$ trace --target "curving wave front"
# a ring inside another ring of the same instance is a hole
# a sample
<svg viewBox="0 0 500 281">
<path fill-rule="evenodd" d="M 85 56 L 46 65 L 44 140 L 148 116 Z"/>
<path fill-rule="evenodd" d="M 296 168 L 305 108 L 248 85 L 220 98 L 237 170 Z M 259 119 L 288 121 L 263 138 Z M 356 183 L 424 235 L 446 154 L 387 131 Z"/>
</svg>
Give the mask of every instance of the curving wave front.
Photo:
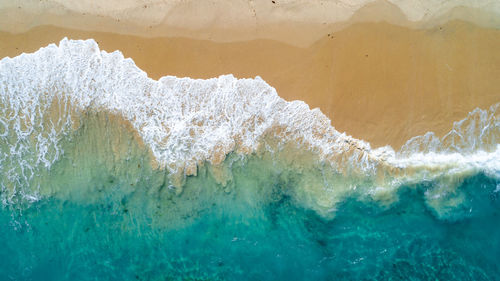
<svg viewBox="0 0 500 281">
<path fill-rule="evenodd" d="M 93 40 L 77 41 L 63 39 L 58 46 L 52 44 L 36 52 L 0 60 L 0 185 L 1 189 L 0 232 L 0 275 L 14 280 L 359 280 L 493 280 L 500 273 L 496 263 L 500 247 L 498 221 L 500 180 L 500 104 L 472 111 L 467 118 L 454 124 L 451 131 L 441 139 L 430 133 L 412 138 L 397 152 L 388 146 L 372 149 L 368 143 L 336 131 L 327 117 L 301 101 L 288 102 L 280 98 L 274 89 L 261 79 L 237 79 L 231 75 L 205 80 L 167 76 L 155 81 L 119 52 L 105 53 Z"/>
</svg>

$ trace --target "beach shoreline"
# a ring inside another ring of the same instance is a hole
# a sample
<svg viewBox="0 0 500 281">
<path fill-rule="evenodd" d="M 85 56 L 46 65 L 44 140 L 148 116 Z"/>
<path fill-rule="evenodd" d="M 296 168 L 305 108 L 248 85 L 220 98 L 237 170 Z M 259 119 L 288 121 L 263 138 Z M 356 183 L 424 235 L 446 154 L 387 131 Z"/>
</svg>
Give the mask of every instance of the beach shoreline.
<svg viewBox="0 0 500 281">
<path fill-rule="evenodd" d="M 40 18 L 26 33 L 0 32 L 0 57 L 13 57 L 25 52 L 33 52 L 51 43 L 58 43 L 64 36 L 73 39 L 95 39 L 101 49 L 110 52 L 118 50 L 131 59 L 152 78 L 157 79 L 167 75 L 206 79 L 232 73 L 236 78 L 251 78 L 259 76 L 276 89 L 279 95 L 286 100 L 303 100 L 312 108 L 319 108 L 332 120 L 332 124 L 337 130 L 369 142 L 373 148 L 390 144 L 396 150 L 410 138 L 433 130 L 440 137 L 449 131 L 454 121 L 461 120 L 476 107 L 485 109 L 500 100 L 500 85 L 495 81 L 500 74 L 500 55 L 496 50 L 500 49 L 500 30 L 460 20 L 444 20 L 442 25 L 423 24 L 419 27 L 409 21 L 398 7 L 386 2 L 375 2 L 358 9 L 351 17 L 350 21 L 327 24 L 295 23 L 272 25 L 265 25 L 268 31 L 245 33 L 244 28 L 239 32 L 224 33 L 224 38 L 220 37 L 216 28 L 207 33 L 200 29 L 193 31 L 166 29 L 172 36 L 160 36 L 154 31 L 163 29 L 159 25 L 143 36 L 135 36 L 133 26 L 121 22 L 116 25 L 124 29 L 132 27 L 127 33 L 102 31 L 113 29 L 104 22 L 110 19 L 101 18 L 102 27 L 87 27 L 99 29 L 92 31 L 59 27 L 55 25 L 36 25 L 51 20 Z M 60 15 L 60 24 L 71 26 L 73 21 L 66 21 L 66 15 Z M 51 19 L 57 22 L 57 16 Z"/>
</svg>

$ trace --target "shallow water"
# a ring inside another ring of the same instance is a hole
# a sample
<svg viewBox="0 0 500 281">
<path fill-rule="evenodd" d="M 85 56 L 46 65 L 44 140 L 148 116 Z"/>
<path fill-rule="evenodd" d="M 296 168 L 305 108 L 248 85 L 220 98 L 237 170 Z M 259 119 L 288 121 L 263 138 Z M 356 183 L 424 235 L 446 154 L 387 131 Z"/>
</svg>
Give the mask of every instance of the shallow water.
<svg viewBox="0 0 500 281">
<path fill-rule="evenodd" d="M 496 190 L 499 182 L 480 174 L 466 179 L 460 188 L 467 191 L 468 205 L 456 210 L 450 219 L 438 219 L 426 205 L 423 194 L 427 184 L 421 184 L 415 188 L 403 188 L 399 195 L 399 201 L 389 208 L 351 198 L 340 204 L 335 218 L 327 221 L 311 211 L 298 207 L 284 191 L 287 187 L 277 184 L 270 198 L 254 198 L 249 202 L 244 190 L 214 192 L 195 213 L 186 214 L 178 225 L 168 226 L 157 222 L 162 216 L 163 207 L 159 204 L 157 210 L 131 205 L 147 204 L 149 194 L 136 194 L 114 199 L 107 198 L 91 204 L 77 203 L 53 199 L 38 202 L 17 217 L 6 209 L 1 211 L 0 254 L 0 275 L 6 280 L 305 280 L 495 280 L 500 272 L 496 260 L 500 254 L 500 227 L 497 223 L 500 210 L 500 194 Z M 182 204 L 187 196 L 172 199 L 171 204 Z M 194 183 L 186 189 L 200 188 Z"/>
<path fill-rule="evenodd" d="M 5 280 L 497 280 L 500 268 L 495 264 L 500 252 L 500 227 L 497 223 L 500 206 L 500 130 L 499 103 L 486 110 L 476 109 L 465 119 L 454 124 L 450 133 L 440 139 L 431 133 L 413 138 L 398 152 L 387 146 L 373 150 L 369 144 L 337 132 L 324 115 L 299 101 L 287 102 L 278 97 L 276 91 L 259 78 L 239 80 L 229 75 L 207 80 L 167 77 L 154 81 L 118 52 L 110 54 L 99 51 L 96 42 L 62 40 L 59 47 L 52 45 L 34 54 L 0 60 L 0 198 L 2 202 L 0 213 L 0 279 Z"/>
</svg>

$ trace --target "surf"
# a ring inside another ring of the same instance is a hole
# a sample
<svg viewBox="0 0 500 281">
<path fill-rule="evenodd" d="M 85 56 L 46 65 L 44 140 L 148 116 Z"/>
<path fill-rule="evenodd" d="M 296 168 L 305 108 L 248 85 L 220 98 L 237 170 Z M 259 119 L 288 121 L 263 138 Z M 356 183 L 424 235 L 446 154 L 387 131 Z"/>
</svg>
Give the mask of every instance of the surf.
<svg viewBox="0 0 500 281">
<path fill-rule="evenodd" d="M 15 58 L 4 58 L 0 63 L 0 75 L 2 79 L 1 114 L 2 134 L 0 168 L 5 176 L 1 182 L 3 203 L 8 204 L 18 200 L 30 202 L 46 197 L 59 196 L 81 185 L 70 182 L 86 175 L 85 181 L 101 177 L 92 165 L 109 173 L 109 177 L 121 179 L 126 175 L 134 175 L 130 181 L 139 181 L 145 168 L 152 188 L 167 188 L 181 195 L 189 177 L 196 177 L 203 168 L 221 188 L 230 190 L 235 181 L 233 167 L 244 167 L 251 161 L 269 162 L 276 167 L 264 176 L 271 179 L 279 174 L 301 174 L 293 190 L 297 201 L 326 217 L 333 216 L 338 202 L 354 193 L 388 204 L 396 200 L 399 187 L 430 180 L 443 187 L 429 192 L 433 198 L 440 198 L 439 194 L 460 192 L 455 188 L 466 177 L 481 173 L 498 179 L 500 163 L 498 140 L 499 134 L 498 103 L 487 110 L 476 109 L 465 119 L 454 124 L 450 133 L 440 139 L 431 133 L 410 139 L 397 153 L 389 146 L 373 149 L 367 143 L 336 131 L 329 119 L 317 109 L 312 110 L 302 101 L 287 102 L 280 98 L 274 89 L 258 77 L 254 79 L 237 79 L 231 75 L 205 80 L 167 76 L 155 81 L 119 52 L 108 53 L 100 50 L 94 40 L 78 41 L 63 39 L 58 46 L 52 44 L 32 54 L 24 54 Z M 72 180 L 63 181 L 66 187 L 60 186 L 57 174 L 73 174 Z"/>
<path fill-rule="evenodd" d="M 464 119 L 453 124 L 449 133 L 440 138 L 431 132 L 411 139 L 397 151 L 390 147 L 371 148 L 370 144 L 337 131 L 325 115 L 301 101 L 288 102 L 280 98 L 276 90 L 260 78 L 240 79 L 227 75 L 205 80 L 167 76 L 155 81 L 118 51 L 111 53 L 101 51 L 94 40 L 62 40 L 58 45 L 52 44 L 34 53 L 0 60 L 0 181 L 2 205 L 0 209 L 1 275 L 16 280 L 37 279 L 178 280 L 288 280 L 370 278 L 378 280 L 394 276 L 416 276 L 420 278 L 492 280 L 497 275 L 496 260 L 500 243 L 496 221 L 500 208 L 498 197 L 500 187 L 499 104 L 473 111 Z"/>
</svg>

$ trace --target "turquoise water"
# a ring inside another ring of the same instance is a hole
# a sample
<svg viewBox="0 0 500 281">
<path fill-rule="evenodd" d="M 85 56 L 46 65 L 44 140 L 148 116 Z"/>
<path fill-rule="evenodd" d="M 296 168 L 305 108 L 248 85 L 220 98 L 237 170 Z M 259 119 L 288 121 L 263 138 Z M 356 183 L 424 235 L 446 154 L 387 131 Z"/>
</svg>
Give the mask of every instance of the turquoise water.
<svg viewBox="0 0 500 281">
<path fill-rule="evenodd" d="M 465 180 L 460 188 L 467 193 L 467 203 L 445 219 L 438 219 L 426 205 L 423 193 L 430 183 L 401 189 L 398 202 L 389 207 L 358 201 L 354 198 L 346 199 L 339 207 L 334 219 L 325 220 L 315 213 L 296 206 L 283 190 L 287 188 L 277 183 L 271 197 L 262 202 L 245 202 L 245 191 L 237 188 L 230 193 L 216 192 L 202 203 L 198 202 L 198 211 L 180 218 L 184 223 L 173 226 L 158 225 L 155 221 L 162 206 L 156 211 L 138 207 L 130 207 L 128 200 L 144 199 L 152 194 L 125 195 L 121 198 L 98 200 L 92 204 L 81 204 L 53 199 L 40 201 L 18 215 L 4 208 L 0 214 L 0 262 L 0 274 L 3 280 L 497 280 L 500 272 L 497 261 L 500 254 L 500 193 L 495 192 L 499 182 L 479 174 Z M 170 202 L 176 204 L 189 199 L 187 193 Z M 197 188 L 195 183 L 188 188 Z"/>
<path fill-rule="evenodd" d="M 261 79 L 237 79 L 231 75 L 205 80 L 171 77 L 153 80 L 120 53 L 101 52 L 94 40 L 78 41 L 63 39 L 59 46 L 51 45 L 34 53 L 0 60 L 0 280 L 499 280 L 500 234 L 500 102 L 486 110 L 476 109 L 463 120 L 455 123 L 448 134 L 440 138 L 430 132 L 410 139 L 398 152 L 389 147 L 372 149 L 369 144 L 336 131 L 327 116 L 299 101 L 288 102 L 280 98 L 274 89 Z"/>
</svg>

